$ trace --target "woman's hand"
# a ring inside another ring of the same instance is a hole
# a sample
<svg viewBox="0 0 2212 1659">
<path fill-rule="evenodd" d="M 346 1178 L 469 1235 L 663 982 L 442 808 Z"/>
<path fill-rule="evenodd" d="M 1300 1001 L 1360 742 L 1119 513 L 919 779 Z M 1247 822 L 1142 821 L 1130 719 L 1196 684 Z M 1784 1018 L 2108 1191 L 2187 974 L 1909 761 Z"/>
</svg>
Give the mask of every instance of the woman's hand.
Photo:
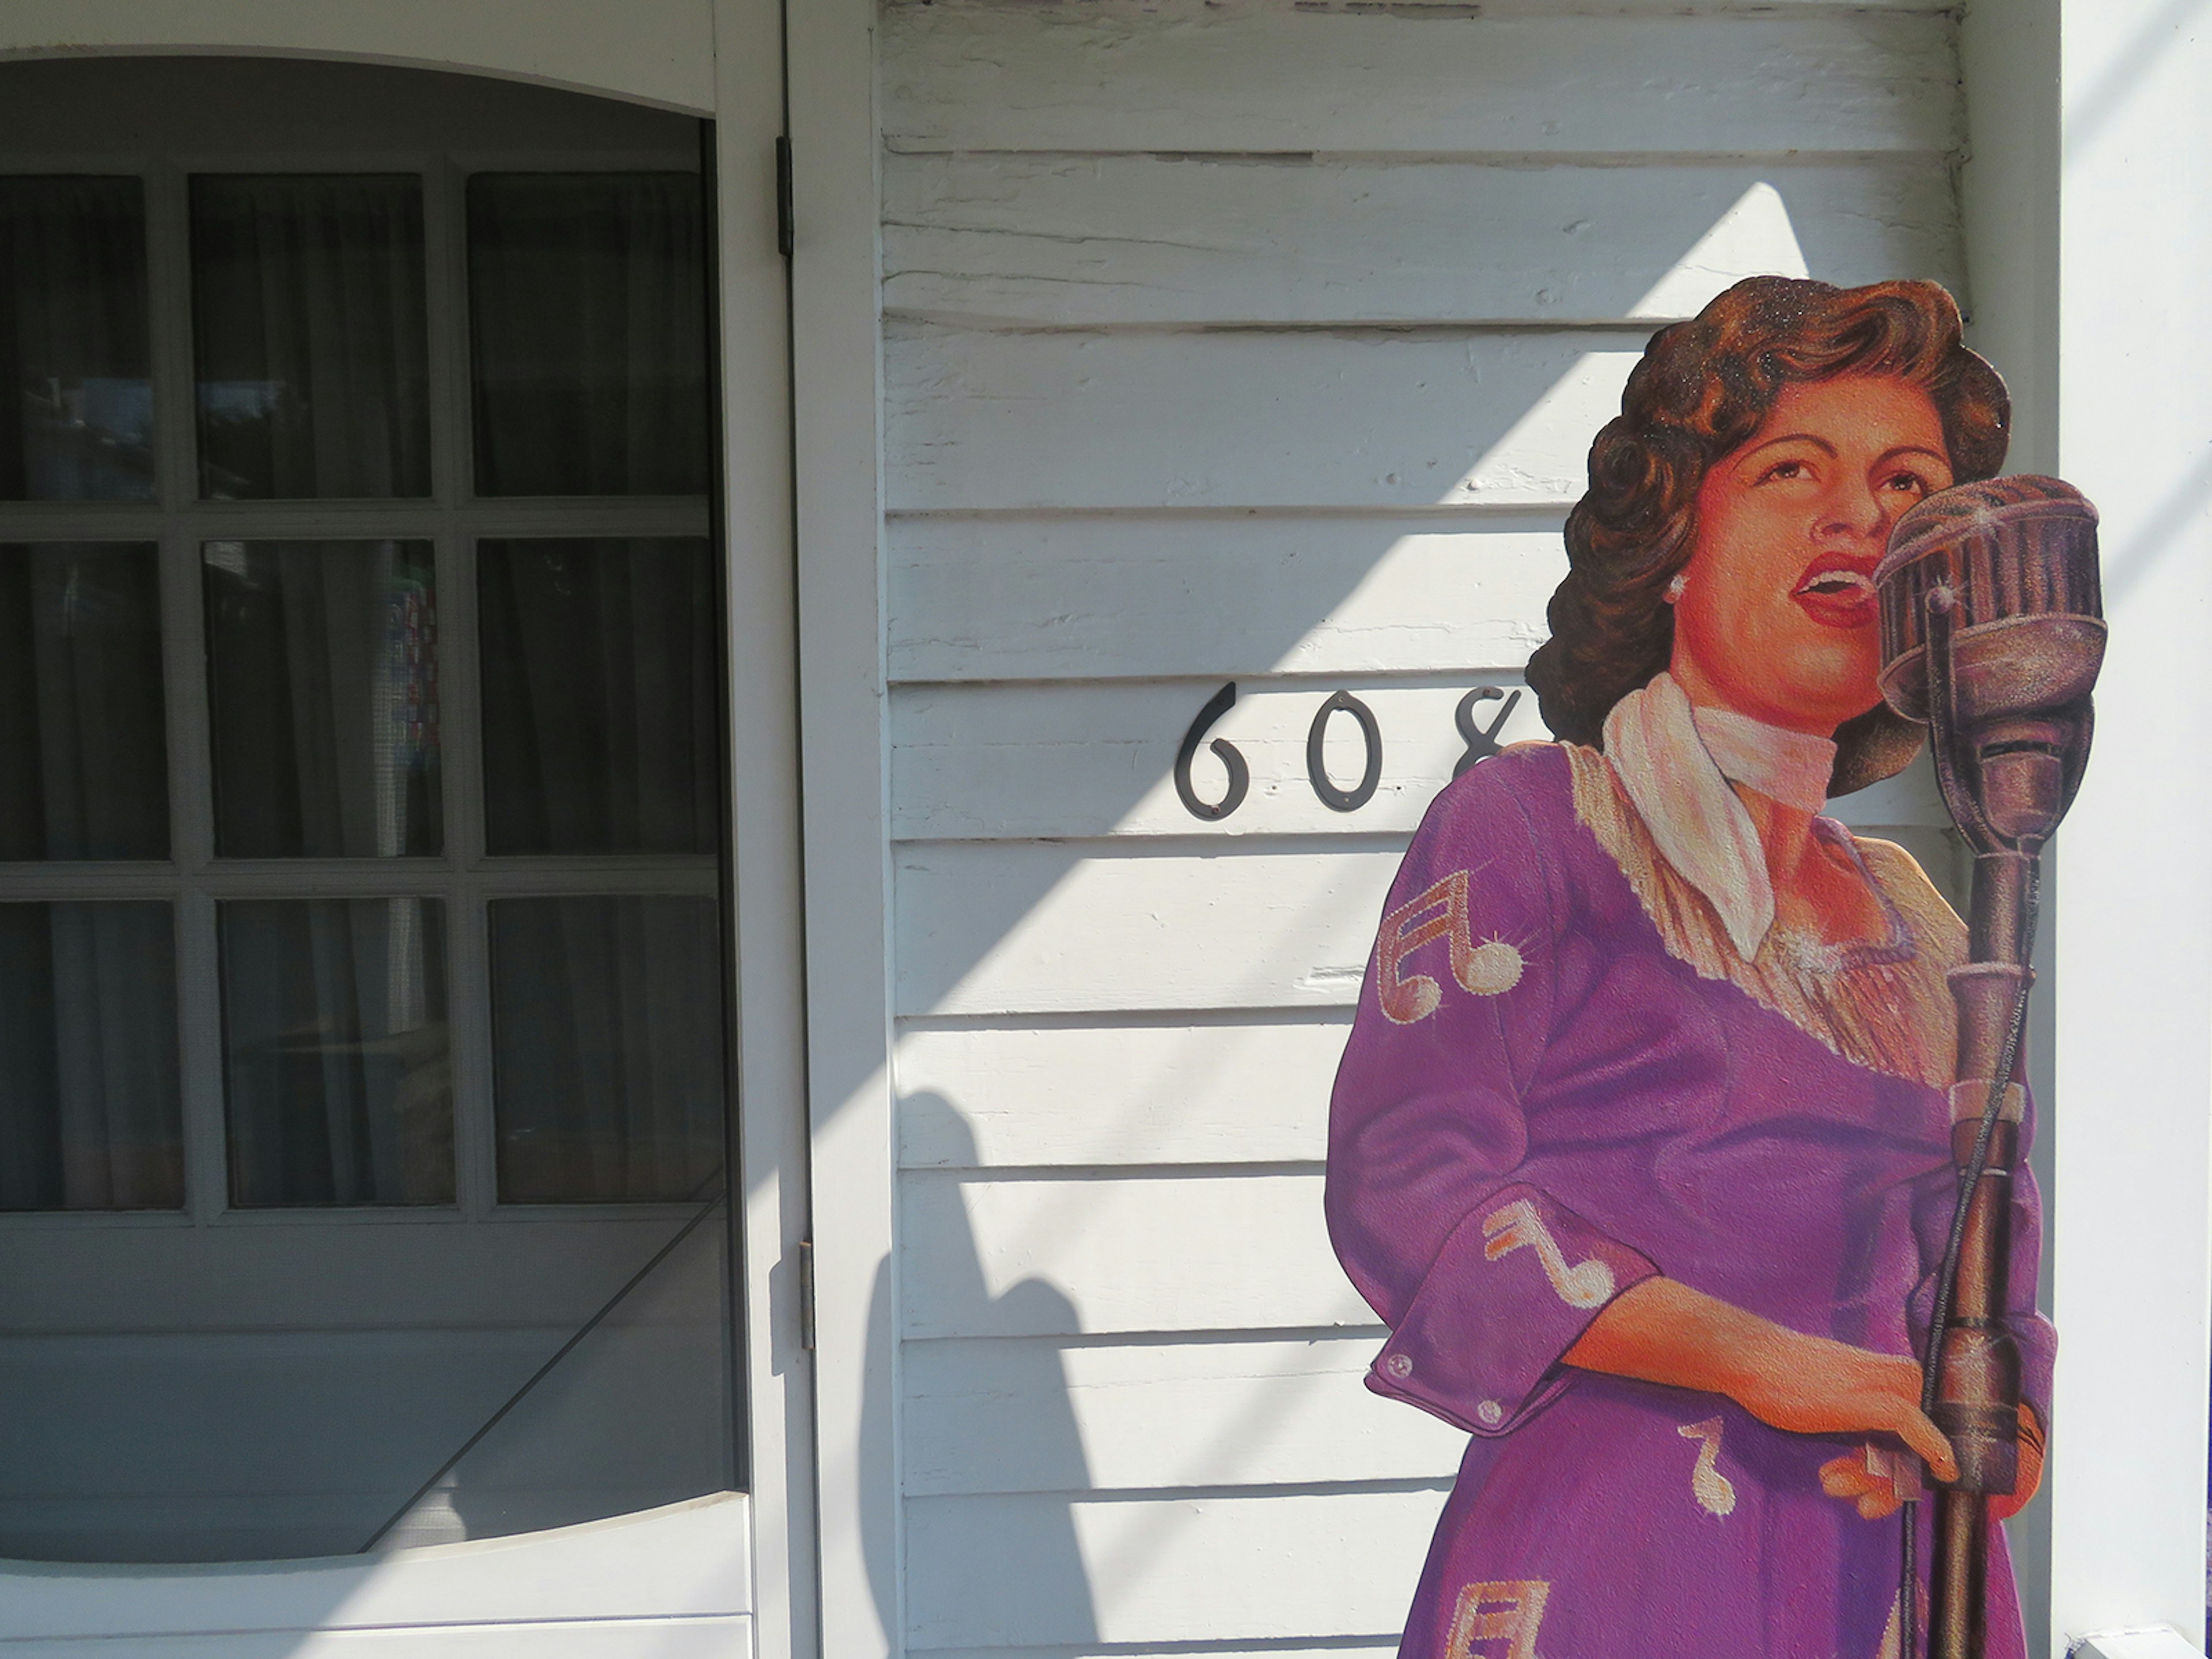
<svg viewBox="0 0 2212 1659">
<path fill-rule="evenodd" d="M 1918 1494 L 1919 1481 L 1895 1452 L 1869 1444 L 1858 1452 L 1847 1454 L 1822 1464 L 1820 1473 L 1824 1491 L 1832 1496 L 1855 1503 L 1859 1513 L 1867 1519 L 1881 1519 L 1895 1513 L 1905 1500 Z M 2039 1488 L 2044 1463 L 2044 1436 L 2031 1410 L 2024 1404 L 2019 1407 L 2018 1475 L 2013 1493 L 1990 1498 L 1990 1517 L 2000 1522 L 2009 1519 L 2026 1505 Z"/>
<path fill-rule="evenodd" d="M 1725 1395 L 1764 1422 L 1787 1431 L 1811 1434 L 1881 1434 L 1896 1437 L 1923 1459 L 1938 1481 L 1955 1480 L 1958 1468 L 1947 1438 L 1920 1410 L 1921 1370 L 1913 1361 L 1798 1333 L 1662 1277 L 1635 1285 L 1607 1307 L 1564 1358 L 1585 1369 Z"/>
</svg>

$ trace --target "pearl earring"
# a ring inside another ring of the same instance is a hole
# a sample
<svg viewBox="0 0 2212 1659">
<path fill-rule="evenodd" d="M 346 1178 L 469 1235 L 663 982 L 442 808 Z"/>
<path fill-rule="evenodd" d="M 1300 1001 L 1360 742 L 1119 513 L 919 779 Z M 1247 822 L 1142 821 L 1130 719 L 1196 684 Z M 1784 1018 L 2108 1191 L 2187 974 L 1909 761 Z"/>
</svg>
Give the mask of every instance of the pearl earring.
<svg viewBox="0 0 2212 1659">
<path fill-rule="evenodd" d="M 1670 605 L 1678 603 L 1684 595 L 1686 585 L 1685 574 L 1678 573 L 1670 580 L 1664 591 L 1664 600 Z"/>
</svg>

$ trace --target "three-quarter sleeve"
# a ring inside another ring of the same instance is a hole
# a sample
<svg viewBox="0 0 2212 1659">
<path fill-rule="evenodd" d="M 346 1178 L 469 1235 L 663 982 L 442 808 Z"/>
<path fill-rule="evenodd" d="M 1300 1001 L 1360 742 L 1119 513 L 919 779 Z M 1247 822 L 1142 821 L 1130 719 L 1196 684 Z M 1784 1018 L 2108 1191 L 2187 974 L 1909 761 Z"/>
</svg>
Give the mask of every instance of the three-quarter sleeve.
<svg viewBox="0 0 2212 1659">
<path fill-rule="evenodd" d="M 1367 1379 L 1371 1389 L 1422 1407 L 1477 1435 L 1506 1434 L 1567 1385 L 1561 1358 L 1614 1297 L 1658 1271 L 1651 1261 L 1523 1176 L 1531 1134 L 1524 1100 L 1554 1020 L 1554 945 L 1562 920 L 1544 857 L 1517 799 L 1550 781 L 1531 774 L 1557 752 L 1521 751 L 1485 761 L 1437 798 L 1401 867 L 1387 903 L 1332 1103 L 1326 1207 L 1332 1238 L 1348 1276 L 1392 1330 Z"/>
</svg>

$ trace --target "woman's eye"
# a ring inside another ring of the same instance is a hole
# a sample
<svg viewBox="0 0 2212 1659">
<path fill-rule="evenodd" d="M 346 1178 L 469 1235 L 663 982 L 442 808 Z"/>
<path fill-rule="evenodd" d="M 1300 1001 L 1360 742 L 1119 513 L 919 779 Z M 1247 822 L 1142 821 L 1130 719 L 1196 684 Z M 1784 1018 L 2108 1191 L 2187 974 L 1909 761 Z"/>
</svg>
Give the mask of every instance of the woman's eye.
<svg viewBox="0 0 2212 1659">
<path fill-rule="evenodd" d="M 1929 493 L 1930 487 L 1927 481 L 1919 475 L 1910 471 L 1901 471 L 1892 475 L 1886 482 L 1886 488 L 1913 494 L 1917 496 L 1923 496 Z"/>
<path fill-rule="evenodd" d="M 1777 462 L 1769 466 L 1761 475 L 1759 483 L 1796 480 L 1809 477 L 1810 470 L 1807 463 L 1798 459 L 1789 459 Z"/>
</svg>

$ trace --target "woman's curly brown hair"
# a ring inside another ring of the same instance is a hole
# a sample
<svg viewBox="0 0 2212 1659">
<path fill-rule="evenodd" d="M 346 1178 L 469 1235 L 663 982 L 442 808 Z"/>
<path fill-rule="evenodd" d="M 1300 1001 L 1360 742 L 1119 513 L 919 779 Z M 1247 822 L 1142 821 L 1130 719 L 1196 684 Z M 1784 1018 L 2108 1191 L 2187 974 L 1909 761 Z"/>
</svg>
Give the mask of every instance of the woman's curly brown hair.
<svg viewBox="0 0 2212 1659">
<path fill-rule="evenodd" d="M 1962 483 L 1995 476 L 2008 445 L 2008 397 L 1995 369 L 1964 344 L 1959 308 L 1943 288 L 1926 281 L 1899 281 L 1850 289 L 1795 277 L 1755 276 L 1735 283 L 1692 319 L 1656 332 L 1626 385 L 1621 413 L 1599 433 L 1589 456 L 1589 487 L 1565 526 L 1570 570 L 1549 603 L 1550 640 L 1533 654 L 1526 672 L 1547 724 L 1559 738 L 1597 746 L 1612 707 L 1669 665 L 1674 615 L 1662 593 L 1689 562 L 1696 542 L 1695 500 L 1708 469 L 1752 437 L 1786 384 L 1850 374 L 1893 374 L 1927 392 L 1940 417 L 1955 479 Z M 1919 731 L 1879 705 L 1839 727 L 1832 793 L 1845 793 L 1901 769 L 1918 746 Z"/>
</svg>

